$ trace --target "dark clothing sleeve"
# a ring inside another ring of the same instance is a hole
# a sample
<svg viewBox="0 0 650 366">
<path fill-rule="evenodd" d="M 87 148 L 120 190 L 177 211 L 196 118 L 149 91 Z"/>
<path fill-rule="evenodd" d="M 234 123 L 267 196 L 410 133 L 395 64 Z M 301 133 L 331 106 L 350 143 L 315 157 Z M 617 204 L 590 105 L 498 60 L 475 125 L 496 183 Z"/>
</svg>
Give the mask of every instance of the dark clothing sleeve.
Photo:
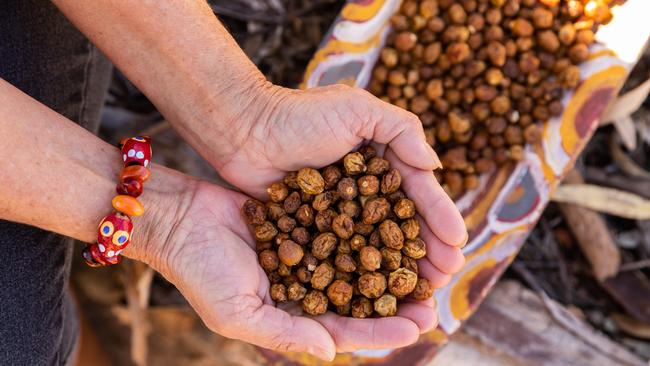
<svg viewBox="0 0 650 366">
<path fill-rule="evenodd" d="M 0 364 L 15 365 L 68 365 L 78 334 L 77 316 L 68 292 L 68 281 L 72 251 L 72 240 L 59 235 L 28 226 L 0 220 L 0 356 Z M 0 7 L 0 77 L 47 106 L 93 132 L 97 131 L 100 114 L 111 74 L 111 64 L 56 8 L 49 0 L 5 0 Z M 25 177 L 25 179 L 38 179 L 38 177 Z M 12 159 L 9 155 L 0 159 Z"/>
</svg>

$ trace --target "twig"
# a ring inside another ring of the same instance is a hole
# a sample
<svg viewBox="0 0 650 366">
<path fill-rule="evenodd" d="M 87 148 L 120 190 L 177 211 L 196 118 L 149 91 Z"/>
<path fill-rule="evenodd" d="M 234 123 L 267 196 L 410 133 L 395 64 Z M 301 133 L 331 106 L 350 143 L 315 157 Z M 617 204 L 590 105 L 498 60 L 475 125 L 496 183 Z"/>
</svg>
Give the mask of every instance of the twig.
<svg viewBox="0 0 650 366">
<path fill-rule="evenodd" d="M 649 267 L 650 267 L 650 259 L 644 259 L 646 260 L 634 261 L 636 262 L 631 262 L 621 265 L 620 270 L 621 271 L 630 271 L 642 269 Z"/>
<path fill-rule="evenodd" d="M 512 267 L 515 272 L 535 291 L 543 302 L 545 307 L 556 322 L 582 340 L 593 347 L 598 351 L 609 357 L 619 361 L 623 364 L 628 365 L 643 365 L 637 358 L 624 349 L 616 347 L 601 334 L 585 324 L 573 314 L 548 297 L 541 287 L 534 276 L 522 265 L 518 263 L 514 263 Z"/>
</svg>

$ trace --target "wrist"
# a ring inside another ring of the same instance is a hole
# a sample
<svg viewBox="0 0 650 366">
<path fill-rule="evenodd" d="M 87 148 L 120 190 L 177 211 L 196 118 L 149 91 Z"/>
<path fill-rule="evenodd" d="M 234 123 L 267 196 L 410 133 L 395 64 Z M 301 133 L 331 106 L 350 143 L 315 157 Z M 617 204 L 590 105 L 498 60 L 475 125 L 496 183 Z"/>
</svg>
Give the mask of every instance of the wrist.
<svg viewBox="0 0 650 366">
<path fill-rule="evenodd" d="M 145 215 L 133 218 L 134 226 L 134 232 L 131 244 L 124 250 L 123 255 L 147 264 L 166 277 L 170 274 L 169 263 L 174 254 L 174 234 L 177 226 L 184 216 L 194 196 L 196 181 L 192 178 L 160 166 L 155 166 L 147 189 L 141 199 L 146 208 Z"/>
<path fill-rule="evenodd" d="M 232 76 L 229 81 L 224 81 L 223 75 L 216 76 L 205 83 L 205 87 L 198 86 L 202 90 L 198 92 L 201 96 L 185 110 L 176 122 L 172 122 L 175 128 L 192 147 L 214 167 L 218 170 L 226 163 L 249 141 L 252 130 L 261 123 L 265 123 L 270 113 L 287 89 L 277 86 L 266 80 L 262 74 L 258 70 L 247 72 L 241 76 Z"/>
</svg>

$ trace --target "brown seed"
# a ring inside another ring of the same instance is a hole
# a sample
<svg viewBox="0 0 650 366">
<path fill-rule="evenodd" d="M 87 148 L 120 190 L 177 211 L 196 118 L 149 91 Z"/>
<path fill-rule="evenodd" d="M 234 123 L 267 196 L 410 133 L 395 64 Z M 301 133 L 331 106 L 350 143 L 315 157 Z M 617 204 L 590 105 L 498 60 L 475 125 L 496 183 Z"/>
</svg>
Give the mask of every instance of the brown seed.
<svg viewBox="0 0 650 366">
<path fill-rule="evenodd" d="M 334 250 L 338 242 L 336 235 L 332 233 L 327 232 L 319 234 L 313 241 L 312 244 L 312 255 L 318 259 L 322 260 L 328 257 Z"/>
<path fill-rule="evenodd" d="M 291 239 L 297 243 L 301 245 L 305 245 L 309 243 L 311 237 L 308 230 L 306 228 L 302 227 L 296 227 L 291 233 Z"/>
<path fill-rule="evenodd" d="M 323 314 L 327 311 L 328 301 L 327 296 L 320 291 L 315 290 L 311 290 L 303 299 L 302 304 L 303 311 L 311 315 L 319 315 Z"/>
<path fill-rule="evenodd" d="M 405 255 L 415 259 L 420 259 L 426 255 L 426 245 L 424 241 L 419 238 L 414 239 L 406 241 L 402 249 L 402 251 Z"/>
<path fill-rule="evenodd" d="M 465 11 L 461 5 L 457 3 L 456 3 L 452 5 L 451 5 L 447 11 L 448 16 L 450 21 L 457 24 L 463 24 L 465 23 L 467 19 L 467 15 Z"/>
<path fill-rule="evenodd" d="M 303 257 L 302 264 L 308 271 L 313 272 L 316 268 L 318 264 L 318 259 L 315 257 L 310 253 L 305 253 Z"/>
<path fill-rule="evenodd" d="M 442 50 L 441 45 L 439 42 L 435 42 L 428 45 L 427 46 L 424 50 L 423 59 L 425 63 L 430 65 L 435 63 L 438 59 L 440 55 Z"/>
<path fill-rule="evenodd" d="M 325 183 L 323 178 L 317 170 L 310 168 L 303 168 L 298 171 L 297 182 L 303 192 L 310 194 L 317 194 L 322 193 L 324 189 Z"/>
<path fill-rule="evenodd" d="M 380 250 L 382 256 L 382 260 L 381 267 L 387 270 L 391 270 L 392 271 L 397 269 L 400 267 L 401 263 L 402 256 L 400 251 L 396 250 L 386 247 L 385 247 Z"/>
<path fill-rule="evenodd" d="M 355 153 L 350 153 L 345 156 L 343 160 L 343 164 L 346 175 L 357 175 L 362 173 L 366 171 L 365 161 L 362 154 L 358 152 L 353 152 Z"/>
<path fill-rule="evenodd" d="M 248 224 L 253 225 L 260 225 L 264 223 L 266 219 L 267 210 L 265 206 L 259 201 L 252 199 L 248 199 L 242 207 L 242 214 Z"/>
<path fill-rule="evenodd" d="M 387 246 L 393 249 L 399 250 L 403 247 L 404 241 L 404 237 L 402 232 L 398 225 L 394 221 L 390 220 L 384 220 L 379 227 L 379 231 L 382 242 Z"/>
<path fill-rule="evenodd" d="M 284 184 L 290 188 L 293 189 L 298 189 L 300 188 L 298 184 L 297 183 L 297 172 L 293 171 L 295 172 L 291 172 L 287 173 L 287 174 L 283 180 Z"/>
<path fill-rule="evenodd" d="M 420 301 L 429 299 L 433 294 L 434 289 L 433 286 L 429 280 L 424 278 L 418 278 L 416 286 L 411 295 L 415 299 Z"/>
<path fill-rule="evenodd" d="M 356 183 L 354 179 L 349 177 L 341 179 L 338 183 L 337 188 L 337 192 L 340 198 L 346 200 L 352 200 L 357 196 L 358 192 L 358 188 Z"/>
<path fill-rule="evenodd" d="M 358 202 L 351 200 L 344 200 L 339 202 L 338 207 L 339 212 L 343 214 L 346 214 L 351 217 L 354 218 L 358 217 L 361 212 L 361 208 Z"/>
<path fill-rule="evenodd" d="M 397 169 L 391 169 L 382 177 L 381 184 L 381 192 L 385 194 L 389 194 L 396 191 L 400 188 L 401 182 L 401 175 Z"/>
<path fill-rule="evenodd" d="M 296 220 L 293 218 L 286 215 L 285 215 L 278 220 L 277 225 L 281 232 L 288 233 L 292 231 L 296 226 Z"/>
<path fill-rule="evenodd" d="M 417 260 L 407 256 L 402 256 L 402 267 L 409 270 L 414 273 L 418 274 L 419 270 L 418 269 Z"/>
<path fill-rule="evenodd" d="M 353 290 L 350 284 L 341 280 L 336 280 L 329 286 L 327 290 L 327 294 L 329 299 L 333 304 L 338 306 L 342 306 L 350 302 L 352 298 L 352 294 Z"/>
<path fill-rule="evenodd" d="M 328 209 L 338 198 L 338 194 L 334 191 L 326 191 L 316 195 L 312 203 L 313 208 L 318 211 L 322 211 Z"/>
<path fill-rule="evenodd" d="M 269 220 L 270 219 L 276 221 L 281 217 L 285 215 L 286 215 L 286 211 L 284 210 L 283 205 L 273 202 L 267 202 L 266 205 L 265 204 Z"/>
<path fill-rule="evenodd" d="M 363 235 L 365 234 L 355 234 L 350 240 L 350 244 L 351 250 L 358 251 L 366 245 L 366 240 L 364 236 Z M 373 228 L 372 225 L 363 225 L 370 229 L 369 233 L 366 228 L 363 232 L 364 233 L 368 233 L 364 235 L 369 235 L 372 231 Z M 357 232 L 359 224 L 355 224 L 355 232 Z"/>
<path fill-rule="evenodd" d="M 580 43 L 573 45 L 569 50 L 569 56 L 574 63 L 580 63 L 587 60 L 589 56 L 589 51 L 587 45 Z"/>
<path fill-rule="evenodd" d="M 397 310 L 397 301 L 395 296 L 389 294 L 385 294 L 377 299 L 374 303 L 374 309 L 376 313 L 383 317 L 394 316 Z"/>
<path fill-rule="evenodd" d="M 386 173 L 390 168 L 390 163 L 386 160 L 382 158 L 378 157 L 374 157 L 368 161 L 366 174 L 375 175 L 381 175 Z"/>
<path fill-rule="evenodd" d="M 330 208 L 323 211 L 319 211 L 316 215 L 314 220 L 316 224 L 317 229 L 321 232 L 326 232 L 331 231 L 331 227 L 333 219 L 337 216 L 336 212 Z"/>
<path fill-rule="evenodd" d="M 537 7 L 533 10 L 532 17 L 534 25 L 538 28 L 548 28 L 552 27 L 554 18 L 553 13 L 549 10 L 545 9 L 541 7 Z"/>
<path fill-rule="evenodd" d="M 296 282 L 294 282 L 289 286 L 287 290 L 288 298 L 291 301 L 297 301 L 302 300 L 305 296 L 307 292 L 307 291 L 300 283 Z"/>
<path fill-rule="evenodd" d="M 362 223 L 371 225 L 377 223 L 385 219 L 388 215 L 390 211 L 390 205 L 386 199 L 382 197 L 369 200 L 364 207 L 362 213 Z"/>
<path fill-rule="evenodd" d="M 405 31 L 407 32 L 401 32 L 396 36 L 395 41 L 395 46 L 398 50 L 403 51 L 408 51 L 412 49 L 416 45 L 417 41 L 417 35 L 414 33 Z"/>
<path fill-rule="evenodd" d="M 341 170 L 336 166 L 331 165 L 324 168 L 321 174 L 324 180 L 325 184 L 325 189 L 330 189 L 334 188 L 342 176 Z"/>
<path fill-rule="evenodd" d="M 299 223 L 303 226 L 307 227 L 311 225 L 314 221 L 315 215 L 314 210 L 307 204 L 302 204 L 298 209 L 295 214 L 295 217 Z"/>
<path fill-rule="evenodd" d="M 279 259 L 277 253 L 271 250 L 263 250 L 259 255 L 259 261 L 261 266 L 265 271 L 269 272 L 273 271 L 277 269 L 279 265 Z"/>
<path fill-rule="evenodd" d="M 420 230 L 420 226 L 418 221 L 416 220 L 418 219 L 408 219 L 403 222 L 400 227 L 403 233 L 405 238 L 408 240 L 412 240 L 416 238 L 419 234 Z"/>
<path fill-rule="evenodd" d="M 571 23 L 565 23 L 560 29 L 558 33 L 559 40 L 565 45 L 569 45 L 573 43 L 576 37 L 576 31 L 573 24 Z"/>
<path fill-rule="evenodd" d="M 529 126 L 524 130 L 524 138 L 528 144 L 535 144 L 541 141 L 542 137 L 542 132 L 540 127 L 534 124 Z"/>
<path fill-rule="evenodd" d="M 349 239 L 354 233 L 354 223 L 351 217 L 345 214 L 341 214 L 333 219 L 332 224 L 332 229 L 340 238 L 345 239 Z"/>
<path fill-rule="evenodd" d="M 464 43 L 456 42 L 458 43 L 453 43 L 446 48 L 446 54 L 449 60 L 453 64 L 457 64 L 462 62 L 468 59 L 471 53 L 468 43 Z"/>
<path fill-rule="evenodd" d="M 511 103 L 509 98 L 508 97 L 504 95 L 500 95 L 493 99 L 490 103 L 490 108 L 493 113 L 499 115 L 504 115 L 509 111 L 511 107 Z"/>
<path fill-rule="evenodd" d="M 283 204 L 284 211 L 288 214 L 293 214 L 297 211 L 301 204 L 301 197 L 299 193 L 297 192 L 292 192 L 292 193 L 288 195 Z"/>
<path fill-rule="evenodd" d="M 370 299 L 379 297 L 385 292 L 387 284 L 386 277 L 380 273 L 376 272 L 369 272 L 360 276 L 358 280 L 358 288 L 361 294 Z"/>
<path fill-rule="evenodd" d="M 373 271 L 379 269 L 381 264 L 382 257 L 380 251 L 376 248 L 372 246 L 366 246 L 361 248 L 359 256 L 359 262 L 363 268 L 369 271 Z"/>
<path fill-rule="evenodd" d="M 388 48 L 384 48 L 381 52 L 381 59 L 384 65 L 385 65 L 389 68 L 392 68 L 396 66 L 398 62 L 399 58 L 397 51 L 395 49 L 386 47 Z"/>
<path fill-rule="evenodd" d="M 390 293 L 400 298 L 405 296 L 409 294 L 414 290 L 417 283 L 417 274 L 407 269 L 401 268 L 395 271 L 390 273 L 388 281 L 388 289 Z"/>
<path fill-rule="evenodd" d="M 336 258 L 335 259 L 335 265 L 337 270 L 348 273 L 349 272 L 354 272 L 356 269 L 356 263 L 352 256 L 349 254 L 337 254 Z"/>
<path fill-rule="evenodd" d="M 278 233 L 273 240 L 273 241 L 278 247 L 283 241 L 291 239 L 290 238 L 290 235 L 286 234 L 288 233 L 284 233 L 280 232 L 282 233 Z"/>
<path fill-rule="evenodd" d="M 281 262 L 278 267 L 278 271 L 277 271 L 280 276 L 285 277 L 290 276 L 291 276 L 291 266 L 287 266 L 287 265 Z M 283 281 L 285 281 L 284 277 L 283 279 Z"/>
<path fill-rule="evenodd" d="M 448 116 L 449 124 L 452 131 L 457 134 L 462 134 L 468 131 L 471 127 L 471 123 L 469 119 L 458 111 L 451 111 Z"/>
<path fill-rule="evenodd" d="M 256 252 L 261 252 L 265 250 L 270 249 L 273 247 L 273 243 L 271 242 L 256 242 Z"/>
<path fill-rule="evenodd" d="M 405 198 L 399 200 L 395 205 L 393 209 L 394 213 L 401 219 L 407 219 L 415 216 L 415 205 L 413 201 L 409 199 Z"/>
<path fill-rule="evenodd" d="M 371 302 L 368 298 L 362 297 L 358 297 L 352 301 L 351 306 L 351 313 L 354 318 L 366 318 L 372 315 L 373 310 L 373 306 Z"/>
<path fill-rule="evenodd" d="M 339 244 L 337 248 L 337 254 L 349 254 L 352 252 L 349 240 L 345 239 L 343 239 L 339 241 Z"/>
<path fill-rule="evenodd" d="M 298 244 L 290 240 L 286 240 L 279 246 L 278 251 L 278 255 L 281 262 L 288 266 L 293 266 L 299 263 L 302 259 L 304 253 L 302 247 Z"/>
<path fill-rule="evenodd" d="M 312 288 L 320 290 L 324 290 L 334 279 L 335 271 L 333 267 L 329 263 L 323 262 L 316 268 L 312 275 L 311 282 Z"/>
<path fill-rule="evenodd" d="M 257 241 L 271 241 L 278 233 L 278 232 L 274 225 L 270 221 L 266 221 L 262 224 L 254 227 L 254 236 Z"/>
<path fill-rule="evenodd" d="M 283 201 L 287 196 L 289 192 L 287 187 L 284 183 L 280 182 L 276 182 L 271 185 L 267 190 L 268 195 L 271 201 L 279 203 Z"/>
<path fill-rule="evenodd" d="M 544 49 L 549 52 L 556 52 L 560 47 L 560 41 L 556 34 L 550 30 L 546 30 L 548 31 L 543 31 L 538 34 L 537 39 L 539 45 Z"/>
<path fill-rule="evenodd" d="M 296 271 L 296 276 L 300 282 L 304 283 L 308 283 L 311 281 L 312 273 L 311 271 L 310 271 L 305 267 L 300 266 Z"/>
<path fill-rule="evenodd" d="M 580 69 L 576 66 L 569 66 L 560 73 L 558 77 L 558 81 L 563 87 L 568 88 L 575 88 L 578 84 L 580 80 Z"/>
<path fill-rule="evenodd" d="M 357 180 L 357 184 L 359 192 L 362 195 L 368 196 L 377 194 L 379 191 L 379 181 L 377 177 L 373 175 L 367 175 L 362 177 Z"/>
<path fill-rule="evenodd" d="M 369 145 L 365 145 L 360 148 L 358 152 L 362 154 L 363 157 L 366 162 L 373 158 L 377 156 L 377 152 L 376 152 L 375 148 Z"/>
<path fill-rule="evenodd" d="M 271 299 L 275 301 L 275 302 L 282 303 L 287 301 L 287 289 L 285 285 L 281 284 L 274 284 L 272 285 L 271 286 L 270 293 Z"/>
</svg>

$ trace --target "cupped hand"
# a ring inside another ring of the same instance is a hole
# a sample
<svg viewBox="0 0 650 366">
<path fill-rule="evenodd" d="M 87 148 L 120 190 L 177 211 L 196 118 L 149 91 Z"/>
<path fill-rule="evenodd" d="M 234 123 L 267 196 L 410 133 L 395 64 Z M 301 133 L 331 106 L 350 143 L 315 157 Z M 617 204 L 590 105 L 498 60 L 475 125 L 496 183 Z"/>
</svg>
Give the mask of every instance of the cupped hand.
<svg viewBox="0 0 650 366">
<path fill-rule="evenodd" d="M 336 351 L 351 351 L 362 348 L 390 348 L 404 346 L 415 342 L 420 333 L 433 329 L 437 323 L 433 300 L 422 302 L 411 301 L 400 306 L 397 316 L 377 319 L 362 319 L 344 318 L 330 312 L 317 317 L 295 316 L 275 307 L 269 296 L 269 283 L 266 275 L 258 263 L 254 240 L 240 215 L 240 209 L 247 197 L 239 193 L 205 183 L 198 182 L 193 197 L 178 220 L 172 225 L 172 229 L 157 255 L 166 264 L 157 266 L 165 277 L 177 286 L 210 329 L 227 337 L 243 340 L 265 348 L 282 351 L 307 352 L 323 359 L 332 359 Z M 423 265 L 420 272 L 435 281 L 431 266 Z"/>
<path fill-rule="evenodd" d="M 221 175 L 235 186 L 258 198 L 266 200 L 266 188 L 273 182 L 281 180 L 286 173 L 306 166 L 321 167 L 333 163 L 350 151 L 366 142 L 370 142 L 402 173 L 404 189 L 409 197 L 413 199 L 420 214 L 423 231 L 422 235 L 428 246 L 430 263 L 438 275 L 434 284 L 439 288 L 450 280 L 450 275 L 462 267 L 464 260 L 460 249 L 467 242 L 467 233 L 462 217 L 452 201 L 436 181 L 432 171 L 440 166 L 437 155 L 427 143 L 419 120 L 414 114 L 380 100 L 364 90 L 340 85 L 334 85 L 304 91 L 274 88 L 265 103 L 259 103 L 260 111 L 245 113 L 256 118 L 255 123 L 246 123 L 247 131 L 238 135 L 244 136 L 230 154 L 211 160 Z M 250 108 L 256 108 L 254 102 Z"/>
</svg>

